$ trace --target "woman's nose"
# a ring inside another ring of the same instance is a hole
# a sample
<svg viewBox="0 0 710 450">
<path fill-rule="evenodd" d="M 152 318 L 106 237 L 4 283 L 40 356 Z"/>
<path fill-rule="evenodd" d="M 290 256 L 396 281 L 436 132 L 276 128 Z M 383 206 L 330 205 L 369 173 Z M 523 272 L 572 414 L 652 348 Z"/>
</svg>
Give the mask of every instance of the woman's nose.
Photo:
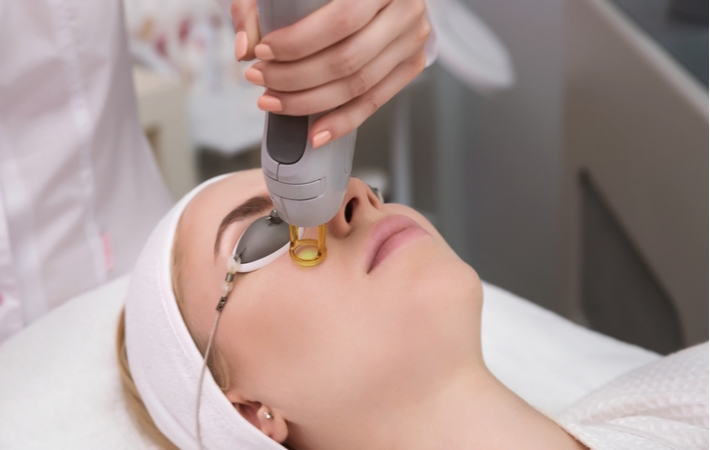
<svg viewBox="0 0 710 450">
<path fill-rule="evenodd" d="M 351 178 L 342 206 L 338 213 L 329 223 L 329 230 L 332 235 L 339 238 L 346 237 L 352 232 L 357 223 L 370 213 L 375 212 L 380 208 L 381 202 L 378 197 L 368 185 L 359 179 Z"/>
</svg>

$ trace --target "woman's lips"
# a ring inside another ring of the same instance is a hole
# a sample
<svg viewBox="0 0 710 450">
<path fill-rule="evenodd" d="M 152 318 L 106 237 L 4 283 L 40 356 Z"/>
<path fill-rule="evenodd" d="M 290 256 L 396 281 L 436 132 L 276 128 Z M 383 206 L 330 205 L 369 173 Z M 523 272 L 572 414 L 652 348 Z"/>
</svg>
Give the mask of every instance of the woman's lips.
<svg viewBox="0 0 710 450">
<path fill-rule="evenodd" d="M 368 273 L 398 249 L 413 241 L 426 236 L 431 236 L 417 222 L 407 216 L 399 215 L 393 215 L 385 218 L 376 223 L 370 233 L 367 244 L 365 256 L 365 261 Z"/>
</svg>

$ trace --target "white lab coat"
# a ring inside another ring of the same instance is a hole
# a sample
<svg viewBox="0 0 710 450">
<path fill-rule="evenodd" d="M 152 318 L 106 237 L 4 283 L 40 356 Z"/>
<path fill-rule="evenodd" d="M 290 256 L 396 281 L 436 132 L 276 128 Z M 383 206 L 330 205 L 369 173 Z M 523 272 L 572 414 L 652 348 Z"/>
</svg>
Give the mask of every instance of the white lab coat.
<svg viewBox="0 0 710 450">
<path fill-rule="evenodd" d="M 138 121 L 121 0 L 1 0 L 0 5 L 0 342 L 64 301 L 129 271 L 150 231 L 172 203 Z"/>
</svg>

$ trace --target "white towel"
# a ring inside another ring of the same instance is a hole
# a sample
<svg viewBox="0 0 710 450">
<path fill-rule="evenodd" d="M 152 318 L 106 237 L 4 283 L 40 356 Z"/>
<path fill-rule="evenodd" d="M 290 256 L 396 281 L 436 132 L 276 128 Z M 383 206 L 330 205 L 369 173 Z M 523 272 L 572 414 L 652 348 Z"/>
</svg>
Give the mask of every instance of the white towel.
<svg viewBox="0 0 710 450">
<path fill-rule="evenodd" d="M 555 419 L 562 427 L 592 450 L 667 449 L 675 450 L 708 449 L 708 344 L 704 343 L 687 349 L 635 370 L 611 382 L 575 403 Z"/>
</svg>

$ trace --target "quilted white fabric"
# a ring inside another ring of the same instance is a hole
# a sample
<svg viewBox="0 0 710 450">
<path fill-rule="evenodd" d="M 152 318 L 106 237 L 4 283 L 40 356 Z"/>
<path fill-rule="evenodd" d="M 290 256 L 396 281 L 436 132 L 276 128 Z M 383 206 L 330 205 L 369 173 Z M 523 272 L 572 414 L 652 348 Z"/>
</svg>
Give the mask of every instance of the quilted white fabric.
<svg viewBox="0 0 710 450">
<path fill-rule="evenodd" d="M 575 403 L 555 419 L 561 426 L 592 450 L 625 450 L 629 449 L 650 450 L 673 450 L 708 449 L 708 342 L 682 351 L 635 370 L 611 382 Z"/>
</svg>

